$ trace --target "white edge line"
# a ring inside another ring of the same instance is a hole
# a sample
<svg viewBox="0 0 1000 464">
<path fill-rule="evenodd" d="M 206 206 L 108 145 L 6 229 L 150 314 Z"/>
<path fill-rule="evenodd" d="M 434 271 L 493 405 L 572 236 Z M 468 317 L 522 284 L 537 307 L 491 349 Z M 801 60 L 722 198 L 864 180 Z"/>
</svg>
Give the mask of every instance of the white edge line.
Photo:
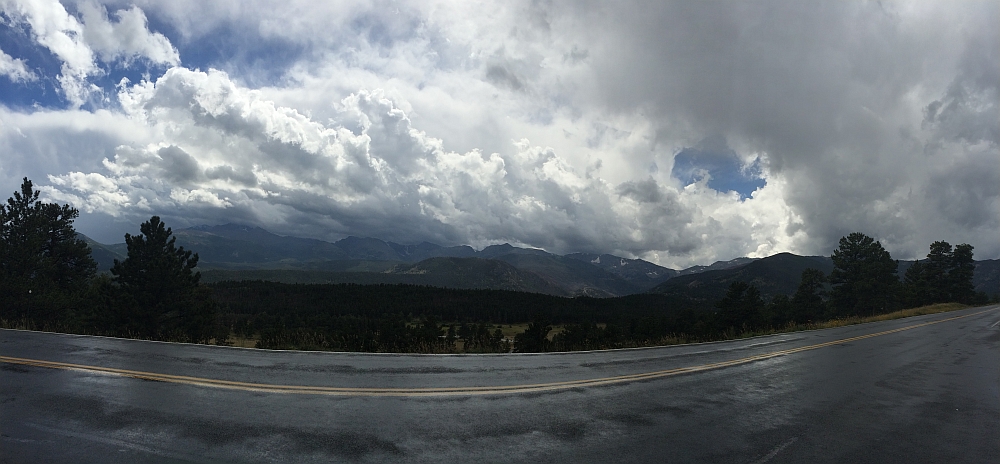
<svg viewBox="0 0 1000 464">
<path fill-rule="evenodd" d="M 766 455 L 750 464 L 763 464 L 769 461 L 775 457 L 779 453 L 787 447 L 796 441 L 797 441 L 798 437 L 794 437 L 779 445 L 772 450 Z"/>
</svg>

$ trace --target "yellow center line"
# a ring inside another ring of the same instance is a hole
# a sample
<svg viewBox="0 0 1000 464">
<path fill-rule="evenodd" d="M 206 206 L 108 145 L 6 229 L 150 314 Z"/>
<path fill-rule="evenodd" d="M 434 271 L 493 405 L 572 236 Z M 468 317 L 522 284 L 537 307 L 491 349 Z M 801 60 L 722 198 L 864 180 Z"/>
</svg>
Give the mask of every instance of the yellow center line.
<svg viewBox="0 0 1000 464">
<path fill-rule="evenodd" d="M 403 397 L 426 396 L 457 396 L 505 394 L 539 392 L 634 382 L 728 367 L 821 348 L 895 333 L 973 316 L 999 309 L 995 308 L 969 314 L 942 319 L 889 330 L 816 344 L 765 353 L 727 361 L 634 374 L 556 382 L 517 385 L 413 388 L 383 388 L 304 386 L 256 383 L 158 373 L 15 357 L 0 356 L 0 362 L 39 367 L 81 371 L 173 383 L 247 391 L 348 396 L 392 396 Z"/>
</svg>

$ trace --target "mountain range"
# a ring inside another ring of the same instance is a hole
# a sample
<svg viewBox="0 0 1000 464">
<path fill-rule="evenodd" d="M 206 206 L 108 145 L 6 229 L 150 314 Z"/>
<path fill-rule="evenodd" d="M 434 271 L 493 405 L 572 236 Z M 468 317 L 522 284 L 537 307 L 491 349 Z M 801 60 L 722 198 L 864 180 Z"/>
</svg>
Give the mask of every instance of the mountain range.
<svg viewBox="0 0 1000 464">
<path fill-rule="evenodd" d="M 490 245 L 478 251 L 469 246 L 446 247 L 427 242 L 414 245 L 404 245 L 372 238 L 349 237 L 333 242 L 274 234 L 260 227 L 228 224 L 217 226 L 201 226 L 173 231 L 177 245 L 199 253 L 199 267 L 206 282 L 235 279 L 261 279 L 294 283 L 343 282 L 368 283 L 407 283 L 458 288 L 493 288 L 535 292 L 563 296 L 611 297 L 644 292 L 675 276 L 710 269 L 726 268 L 743 262 L 736 261 L 678 271 L 643 260 L 625 258 L 608 254 L 601 255 L 577 253 L 561 256 L 538 249 L 518 247 L 508 244 Z M 123 260 L 128 252 L 124 243 L 104 245 L 85 237 L 101 270 L 109 270 L 115 259 Z"/>
<path fill-rule="evenodd" d="M 757 287 L 766 300 L 778 294 L 792 295 L 797 289 L 802 271 L 809 268 L 817 269 L 828 275 L 834 266 L 830 257 L 820 256 L 801 256 L 789 253 L 780 253 L 766 258 L 751 261 L 731 268 L 707 270 L 678 276 L 654 287 L 650 292 L 684 297 L 696 303 L 711 305 L 721 297 L 732 283 L 739 281 L 746 282 Z"/>
<path fill-rule="evenodd" d="M 229 224 L 217 226 L 202 226 L 174 231 L 177 245 L 198 253 L 203 282 L 227 280 L 267 280 L 290 283 L 412 284 L 454 288 L 491 288 L 566 296 L 612 297 L 647 292 L 679 296 L 697 304 L 710 304 L 722 296 L 733 281 L 745 281 L 757 286 L 765 296 L 795 293 L 802 270 L 813 267 L 828 274 L 834 266 L 829 257 L 781 253 L 765 258 L 741 258 L 678 270 L 671 269 L 640 259 L 630 259 L 608 254 L 577 253 L 558 255 L 538 249 L 517 247 L 509 244 L 492 245 L 478 251 L 468 245 L 447 247 L 427 242 L 414 245 L 404 245 L 372 238 L 350 237 L 334 242 L 278 235 L 257 227 Z M 978 261 L 974 282 L 976 289 L 992 295 L 1000 293 L 1000 260 Z M 128 252 L 124 243 L 108 245 L 98 243 L 84 236 L 101 271 L 110 269 L 115 259 L 123 260 Z M 900 260 L 900 275 L 913 263 Z"/>
</svg>

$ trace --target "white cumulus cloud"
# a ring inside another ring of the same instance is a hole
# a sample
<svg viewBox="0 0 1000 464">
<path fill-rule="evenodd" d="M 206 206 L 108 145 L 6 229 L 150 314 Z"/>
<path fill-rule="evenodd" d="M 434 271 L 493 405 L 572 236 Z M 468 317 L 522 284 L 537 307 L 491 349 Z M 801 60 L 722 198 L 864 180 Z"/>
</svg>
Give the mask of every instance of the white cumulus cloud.
<svg viewBox="0 0 1000 464">
<path fill-rule="evenodd" d="M 145 15 L 138 7 L 117 11 L 118 22 L 109 21 L 104 7 L 89 3 L 82 3 L 83 21 L 68 12 L 58 0 L 0 0 L 0 10 L 14 21 L 29 25 L 34 40 L 40 45 L 45 47 L 61 61 L 61 72 L 57 79 L 63 94 L 73 107 L 77 108 L 84 104 L 90 95 L 100 89 L 87 79 L 103 72 L 95 60 L 95 52 L 105 62 L 121 58 L 125 59 L 144 58 L 156 63 L 173 65 L 179 63 L 178 53 L 162 34 L 150 32 L 147 28 Z"/>
<path fill-rule="evenodd" d="M 14 58 L 0 50 L 0 74 L 8 77 L 11 81 L 18 82 L 32 81 L 37 79 L 35 73 L 28 69 L 24 60 Z"/>
<path fill-rule="evenodd" d="M 108 13 L 104 7 L 93 3 L 82 3 L 80 7 L 84 24 L 84 40 L 106 63 L 120 58 L 127 60 L 139 57 L 147 59 L 154 63 L 168 65 L 176 65 L 181 62 L 178 52 L 164 35 L 148 30 L 146 14 L 136 6 L 116 11 L 115 15 L 118 19 L 117 23 L 109 20 Z"/>
<path fill-rule="evenodd" d="M 62 68 L 58 80 L 65 97 L 76 107 L 81 106 L 92 89 L 85 79 L 98 70 L 94 62 L 92 51 L 83 40 L 83 25 L 56 0 L 4 0 L 0 5 L 2 11 L 15 20 L 25 22 L 30 26 L 33 36 L 38 43 L 46 48 L 62 62 Z"/>
<path fill-rule="evenodd" d="M 127 118 L 148 126 L 155 142 L 118 145 L 100 173 L 75 172 L 53 176 L 51 193 L 86 210 L 118 215 L 131 206 L 136 214 L 157 213 L 192 219 L 248 218 L 279 230 L 295 223 L 301 233 L 332 237 L 355 233 L 402 241 L 428 240 L 481 245 L 508 241 L 564 252 L 606 249 L 665 262 L 704 259 L 706 241 L 740 254 L 787 247 L 789 238 L 755 226 L 749 216 L 771 215 L 775 221 L 788 221 L 789 211 L 752 199 L 741 202 L 738 195 L 718 193 L 703 186 L 679 190 L 651 179 L 617 185 L 575 169 L 551 148 L 539 147 L 526 140 L 516 141 L 510 154 L 449 151 L 442 142 L 415 128 L 405 113 L 381 91 L 361 91 L 332 104 L 338 117 L 323 123 L 263 98 L 260 92 L 241 87 L 221 71 L 200 72 L 175 67 L 154 82 L 144 82 L 124 89 L 119 97 Z"/>
</svg>

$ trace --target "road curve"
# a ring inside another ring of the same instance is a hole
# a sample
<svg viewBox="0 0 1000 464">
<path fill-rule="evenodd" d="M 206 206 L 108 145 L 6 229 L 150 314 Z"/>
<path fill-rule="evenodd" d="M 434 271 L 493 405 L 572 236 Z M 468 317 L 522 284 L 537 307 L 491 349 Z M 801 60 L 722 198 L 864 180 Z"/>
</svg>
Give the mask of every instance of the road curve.
<svg viewBox="0 0 1000 464">
<path fill-rule="evenodd" d="M 528 355 L 402 355 L 265 351 L 0 330 L 0 462 L 275 462 L 386 461 L 437 462 L 453 458 L 478 461 L 791 462 L 1000 462 L 1000 308 L 995 306 L 870 324 L 725 342 L 648 349 Z"/>
</svg>

